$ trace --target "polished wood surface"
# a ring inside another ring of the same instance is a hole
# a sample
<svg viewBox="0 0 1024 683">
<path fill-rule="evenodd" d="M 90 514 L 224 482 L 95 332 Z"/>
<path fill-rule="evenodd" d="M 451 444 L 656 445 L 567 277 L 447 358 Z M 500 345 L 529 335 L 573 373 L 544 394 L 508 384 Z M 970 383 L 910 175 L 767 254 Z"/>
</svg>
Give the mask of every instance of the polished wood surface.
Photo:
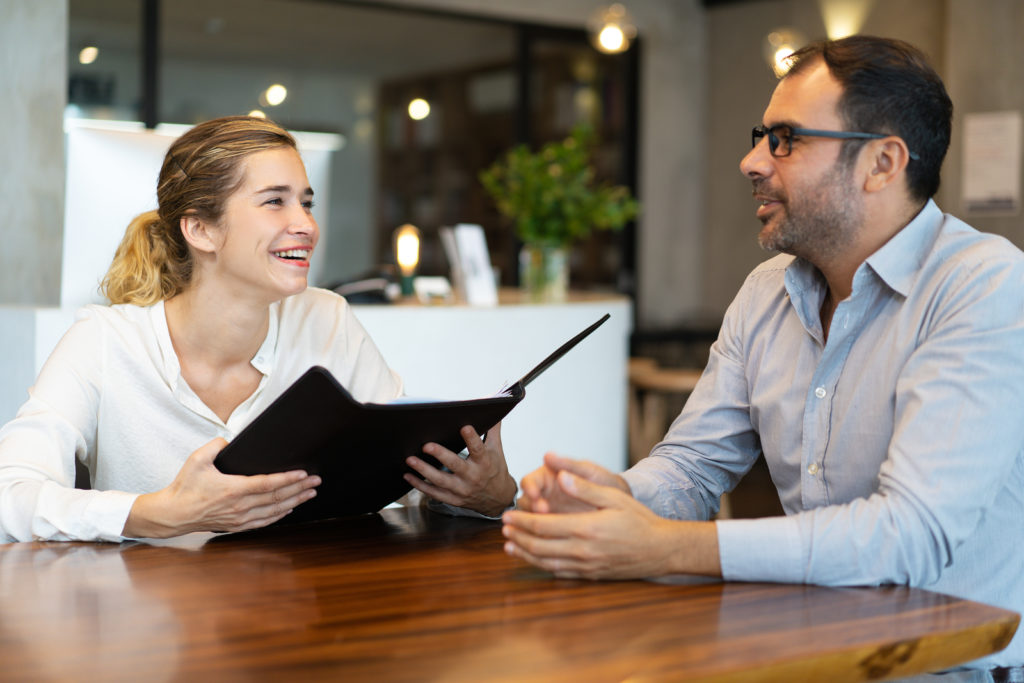
<svg viewBox="0 0 1024 683">
<path fill-rule="evenodd" d="M 726 583 L 693 578 L 670 582 L 594 582 L 559 580 L 503 555 L 499 525 L 482 520 L 446 518 L 420 509 L 394 509 L 375 515 L 226 536 L 192 535 L 162 545 L 130 544 L 31 543 L 0 546 L 0 674 L 5 680 L 131 680 L 164 681 L 246 680 L 575 681 L 658 680 L 719 681 L 881 680 L 954 665 L 999 650 L 1009 642 L 1020 619 L 1015 613 L 920 590 L 897 587 L 840 589 L 806 586 Z"/>
</svg>

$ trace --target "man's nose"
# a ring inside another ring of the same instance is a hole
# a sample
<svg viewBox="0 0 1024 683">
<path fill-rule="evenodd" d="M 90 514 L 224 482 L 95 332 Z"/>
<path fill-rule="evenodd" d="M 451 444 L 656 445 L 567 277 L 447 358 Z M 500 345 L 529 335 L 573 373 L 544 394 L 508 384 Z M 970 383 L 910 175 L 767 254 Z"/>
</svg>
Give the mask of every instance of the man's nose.
<svg viewBox="0 0 1024 683">
<path fill-rule="evenodd" d="M 761 139 L 741 160 L 739 166 L 741 172 L 748 178 L 762 177 L 770 175 L 774 158 L 771 154 L 768 143 L 766 139 Z"/>
</svg>

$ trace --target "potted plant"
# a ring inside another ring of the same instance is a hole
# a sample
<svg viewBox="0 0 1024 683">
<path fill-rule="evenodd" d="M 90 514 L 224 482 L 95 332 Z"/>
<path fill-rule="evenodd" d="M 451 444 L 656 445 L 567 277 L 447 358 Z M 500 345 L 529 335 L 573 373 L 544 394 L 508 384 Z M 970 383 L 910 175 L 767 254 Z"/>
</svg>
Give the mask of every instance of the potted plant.
<svg viewBox="0 0 1024 683">
<path fill-rule="evenodd" d="M 638 204 L 627 187 L 596 183 L 591 159 L 592 131 L 587 125 L 577 125 L 565 140 L 548 143 L 534 153 L 524 144 L 513 148 L 479 175 L 481 182 L 501 213 L 513 221 L 518 236 L 524 245 L 520 255 L 520 280 L 522 288 L 536 300 L 563 300 L 568 287 L 568 250 L 573 242 L 585 238 L 594 230 L 619 230 L 638 213 Z"/>
</svg>

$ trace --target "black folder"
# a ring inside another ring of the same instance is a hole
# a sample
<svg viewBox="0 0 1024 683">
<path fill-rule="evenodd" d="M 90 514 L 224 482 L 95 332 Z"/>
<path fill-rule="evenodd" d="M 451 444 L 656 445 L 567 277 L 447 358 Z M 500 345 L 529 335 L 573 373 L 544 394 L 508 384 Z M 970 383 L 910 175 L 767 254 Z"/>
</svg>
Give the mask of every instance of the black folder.
<svg viewBox="0 0 1024 683">
<path fill-rule="evenodd" d="M 316 497 L 304 503 L 278 523 L 283 524 L 375 512 L 412 490 L 402 474 L 413 471 L 404 462 L 412 454 L 438 465 L 437 461 L 422 452 L 422 445 L 433 441 L 457 453 L 466 447 L 458 430 L 469 424 L 481 435 L 501 420 L 524 398 L 526 386 L 609 318 L 607 314 L 553 352 L 508 389 L 494 397 L 458 401 L 380 404 L 358 402 L 324 367 L 313 366 L 300 377 L 220 452 L 213 463 L 226 474 L 253 475 L 301 469 L 322 478 Z"/>
</svg>

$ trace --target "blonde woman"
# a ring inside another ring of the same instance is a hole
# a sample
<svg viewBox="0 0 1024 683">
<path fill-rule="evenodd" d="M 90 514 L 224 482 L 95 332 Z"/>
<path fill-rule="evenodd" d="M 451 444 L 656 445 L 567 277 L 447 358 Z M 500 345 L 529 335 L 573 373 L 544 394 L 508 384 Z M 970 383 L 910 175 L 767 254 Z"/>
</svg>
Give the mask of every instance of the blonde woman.
<svg viewBox="0 0 1024 683">
<path fill-rule="evenodd" d="M 212 463 L 219 450 L 311 365 L 324 365 L 360 401 L 387 401 L 400 395 L 403 387 L 339 295 L 306 287 L 309 263 L 320 233 L 312 214 L 313 193 L 293 138 L 273 122 L 249 117 L 226 117 L 198 125 L 179 138 L 167 152 L 158 178 L 158 210 L 139 215 L 129 226 L 101 287 L 112 306 L 86 306 L 46 363 L 17 417 L 0 430 L 0 540 L 120 540 L 139 537 L 168 537 L 195 531 L 238 531 L 270 525 L 316 494 L 319 478 L 300 471 L 248 477 L 221 474 Z M 465 429 L 470 455 L 467 461 L 433 443 L 424 449 L 453 471 L 440 472 L 416 457 L 409 463 L 429 480 L 414 485 L 439 501 L 493 516 L 511 504 L 515 494 L 496 428 L 486 443 Z M 75 459 L 89 468 L 91 490 L 74 489 Z"/>
</svg>

